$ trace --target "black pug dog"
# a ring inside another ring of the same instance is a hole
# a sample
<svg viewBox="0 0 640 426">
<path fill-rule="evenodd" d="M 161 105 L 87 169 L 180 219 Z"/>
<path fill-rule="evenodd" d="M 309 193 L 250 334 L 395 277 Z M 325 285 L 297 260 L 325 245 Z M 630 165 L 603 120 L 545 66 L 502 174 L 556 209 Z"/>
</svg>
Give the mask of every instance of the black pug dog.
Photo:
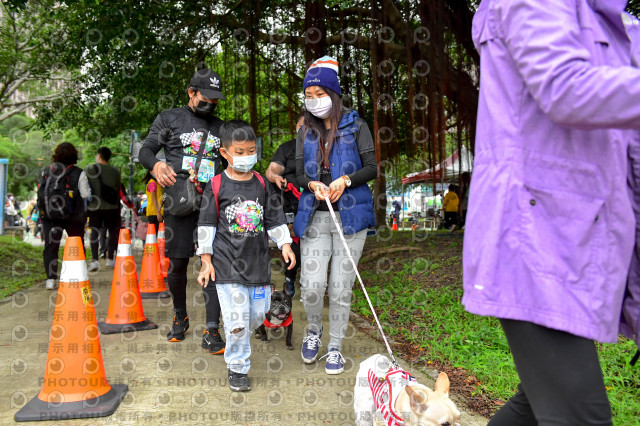
<svg viewBox="0 0 640 426">
<path fill-rule="evenodd" d="M 267 334 L 266 327 L 271 328 L 277 328 L 284 327 L 286 331 L 286 345 L 288 350 L 293 350 L 291 340 L 293 329 L 292 299 L 286 292 L 275 290 L 275 286 L 272 284 L 271 304 L 266 316 L 264 323 L 257 328 L 255 336 L 261 338 L 262 342 L 269 342 Z"/>
</svg>

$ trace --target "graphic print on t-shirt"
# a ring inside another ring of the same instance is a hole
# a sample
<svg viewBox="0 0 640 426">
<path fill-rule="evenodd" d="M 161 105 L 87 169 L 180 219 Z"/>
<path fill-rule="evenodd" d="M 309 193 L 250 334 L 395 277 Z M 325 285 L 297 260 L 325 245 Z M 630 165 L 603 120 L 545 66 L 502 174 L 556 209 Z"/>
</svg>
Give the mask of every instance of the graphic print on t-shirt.
<svg viewBox="0 0 640 426">
<path fill-rule="evenodd" d="M 263 209 L 258 200 L 243 200 L 237 197 L 225 210 L 226 217 L 229 224 L 229 230 L 233 236 L 250 237 L 255 237 L 263 232 Z"/>
<path fill-rule="evenodd" d="M 198 180 L 202 182 L 207 182 L 215 175 L 215 165 L 214 161 L 219 157 L 220 139 L 207 131 L 207 137 L 198 174 Z M 181 133 L 180 138 L 183 148 L 184 155 L 182 165 L 182 170 L 195 169 L 195 164 L 197 155 L 204 137 L 204 132 L 193 129 L 191 133 Z"/>
</svg>

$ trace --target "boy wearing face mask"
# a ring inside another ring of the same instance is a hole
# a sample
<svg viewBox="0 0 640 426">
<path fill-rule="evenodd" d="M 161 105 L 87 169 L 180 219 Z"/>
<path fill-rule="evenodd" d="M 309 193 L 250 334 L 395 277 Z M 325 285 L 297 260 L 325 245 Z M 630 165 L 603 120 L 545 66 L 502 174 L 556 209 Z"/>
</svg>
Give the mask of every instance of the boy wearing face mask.
<svg viewBox="0 0 640 426">
<path fill-rule="evenodd" d="M 266 182 L 266 178 L 251 170 L 257 162 L 256 147 L 256 138 L 253 128 L 245 121 L 233 120 L 222 125 L 219 133 L 223 147 L 219 151 L 229 164 L 225 171 L 208 183 L 203 194 L 203 200 L 198 223 L 198 253 L 201 257 L 202 264 L 198 279 L 199 285 L 217 290 L 223 317 L 227 342 L 224 354 L 228 369 L 229 385 L 232 391 L 250 391 L 249 371 L 251 350 L 250 338 L 254 330 L 263 322 L 271 302 L 270 269 L 267 235 L 276 242 L 289 269 L 295 266 L 296 260 L 290 245 L 292 241 L 286 223 L 279 196 Z"/>
<path fill-rule="evenodd" d="M 139 154 L 141 164 L 153 173 L 158 183 L 164 188 L 175 184 L 176 171 L 181 169 L 191 171 L 198 178 L 200 190 L 221 170 L 220 144 L 219 131 L 223 121 L 213 114 L 218 102 L 225 99 L 222 93 L 222 83 L 220 75 L 208 68 L 196 71 L 189 83 L 187 91 L 190 100 L 185 106 L 164 111 L 159 114 L 152 125 Z M 187 314 L 186 299 L 187 270 L 189 259 L 195 252 L 195 233 L 198 217 L 197 210 L 185 216 L 175 217 L 165 210 L 164 219 L 167 237 L 166 248 L 166 255 L 170 260 L 168 284 L 173 300 L 175 314 L 172 326 L 166 338 L 171 342 L 178 342 L 185 339 L 185 333 L 189 327 L 189 318 Z M 225 345 L 218 333 L 220 310 L 216 292 L 205 290 L 207 324 L 203 336 L 202 346 L 212 354 L 222 354 Z M 159 161 L 156 155 L 163 148 L 166 158 L 166 163 Z"/>
</svg>

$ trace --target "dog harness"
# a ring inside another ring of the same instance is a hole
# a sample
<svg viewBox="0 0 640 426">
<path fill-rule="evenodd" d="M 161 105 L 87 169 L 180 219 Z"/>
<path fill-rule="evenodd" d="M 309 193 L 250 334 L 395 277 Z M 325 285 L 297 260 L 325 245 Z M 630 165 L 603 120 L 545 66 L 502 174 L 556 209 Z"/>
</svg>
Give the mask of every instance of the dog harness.
<svg viewBox="0 0 640 426">
<path fill-rule="evenodd" d="M 407 372 L 403 370 L 390 368 L 388 372 L 382 377 L 377 377 L 371 368 L 368 372 L 368 380 L 370 388 L 376 408 L 382 415 L 385 420 L 387 426 L 401 426 L 405 425 L 400 415 L 394 411 L 395 401 L 402 389 L 398 384 L 402 383 L 402 387 L 410 383 L 417 382 L 416 379 Z"/>
<path fill-rule="evenodd" d="M 290 312 L 287 318 L 280 324 L 272 324 L 267 317 L 265 319 L 263 323 L 264 326 L 270 328 L 276 328 L 285 327 L 291 324 L 292 324 L 292 312 Z"/>
</svg>

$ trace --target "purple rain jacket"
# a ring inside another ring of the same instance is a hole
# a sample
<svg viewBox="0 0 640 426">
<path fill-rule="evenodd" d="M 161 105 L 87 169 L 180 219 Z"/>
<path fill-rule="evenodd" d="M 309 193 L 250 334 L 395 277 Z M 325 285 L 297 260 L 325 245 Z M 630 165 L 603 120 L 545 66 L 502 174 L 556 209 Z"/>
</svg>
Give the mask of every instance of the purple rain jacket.
<svg viewBox="0 0 640 426">
<path fill-rule="evenodd" d="M 473 39 L 481 57 L 480 90 L 474 170 L 470 188 L 464 247 L 464 305 L 469 312 L 531 322 L 603 342 L 616 342 L 619 330 L 640 345 L 640 247 L 635 246 L 640 236 L 635 217 L 640 217 L 640 26 L 637 19 L 621 16 L 626 0 L 483 0 L 473 20 Z"/>
</svg>

